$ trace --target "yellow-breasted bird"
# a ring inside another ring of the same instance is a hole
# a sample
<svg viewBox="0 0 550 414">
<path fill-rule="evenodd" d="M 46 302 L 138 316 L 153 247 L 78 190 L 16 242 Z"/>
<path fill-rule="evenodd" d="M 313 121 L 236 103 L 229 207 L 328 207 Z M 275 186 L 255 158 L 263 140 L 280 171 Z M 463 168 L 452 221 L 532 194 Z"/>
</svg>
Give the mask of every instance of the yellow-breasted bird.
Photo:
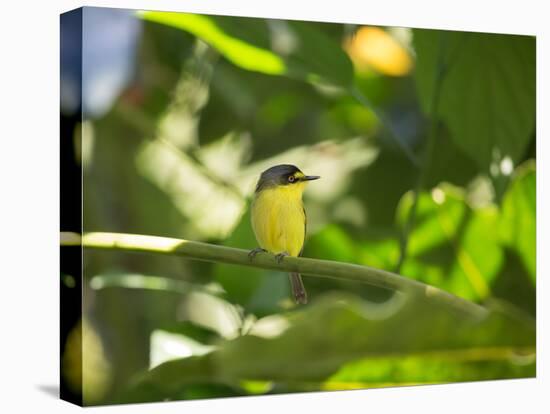
<svg viewBox="0 0 550 414">
<path fill-rule="evenodd" d="M 264 171 L 259 178 L 251 208 L 251 217 L 252 227 L 260 247 L 251 251 L 249 255 L 252 259 L 257 253 L 266 251 L 275 254 L 278 262 L 282 260 L 284 256 L 300 256 L 303 250 L 306 232 L 306 215 L 302 200 L 302 194 L 308 181 L 319 179 L 319 176 L 307 176 L 300 169 L 293 165 L 284 164 L 274 166 Z M 289 273 L 290 281 L 295 301 L 302 304 L 307 303 L 307 295 L 301 277 L 299 273 Z"/>
</svg>

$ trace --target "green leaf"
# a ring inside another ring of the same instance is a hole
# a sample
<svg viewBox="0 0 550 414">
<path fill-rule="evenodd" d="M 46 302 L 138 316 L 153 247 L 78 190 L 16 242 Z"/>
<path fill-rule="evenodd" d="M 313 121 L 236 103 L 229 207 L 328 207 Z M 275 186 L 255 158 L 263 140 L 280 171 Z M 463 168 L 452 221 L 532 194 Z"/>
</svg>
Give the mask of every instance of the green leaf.
<svg viewBox="0 0 550 414">
<path fill-rule="evenodd" d="M 243 69 L 271 75 L 285 75 L 293 78 L 315 82 L 319 80 L 335 85 L 347 87 L 351 84 L 353 76 L 353 68 L 350 60 L 339 44 L 311 23 L 297 22 L 280 22 L 276 29 L 271 29 L 290 40 L 290 45 L 278 53 L 270 49 L 275 41 L 277 34 L 270 33 L 266 20 L 223 16 L 213 16 L 183 13 L 142 11 L 139 14 L 143 19 L 171 26 L 188 32 L 206 42 L 233 64 Z"/>
<path fill-rule="evenodd" d="M 270 51 L 253 45 L 225 33 L 221 27 L 209 16 L 185 13 L 162 12 L 147 11 L 139 13 L 143 19 L 171 26 L 188 32 L 203 40 L 220 52 L 223 56 L 234 64 L 247 70 L 251 70 L 273 75 L 278 75 L 283 74 L 286 70 L 285 64 L 281 57 Z"/>
<path fill-rule="evenodd" d="M 353 389 L 383 387 L 416 384 L 428 384 L 517 378 L 534 377 L 536 373 L 536 367 L 534 355 L 523 356 L 512 348 L 503 347 L 501 348 L 472 348 L 464 350 L 445 350 L 431 353 L 413 354 L 405 356 L 371 357 L 348 363 L 341 368 L 323 384 L 323 388 L 328 390 L 337 389 Z"/>
<path fill-rule="evenodd" d="M 512 181 L 508 189 L 503 198 L 502 211 L 500 222 L 501 238 L 505 245 L 515 250 L 520 257 L 523 264 L 527 270 L 534 285 L 536 282 L 536 174 L 534 161 L 528 161 L 517 169 Z"/>
<path fill-rule="evenodd" d="M 474 209 L 467 204 L 464 195 L 456 188 L 446 185 L 437 187 L 430 193 L 421 193 L 418 200 L 416 224 L 409 237 L 407 258 L 402 266 L 402 274 L 449 291 L 470 300 L 478 300 L 486 298 L 490 293 L 490 287 L 503 263 L 503 252 L 495 230 L 498 226 L 498 210 L 491 205 Z M 398 222 L 404 224 L 412 203 L 412 194 L 408 193 L 403 198 L 398 208 Z"/>
<path fill-rule="evenodd" d="M 247 335 L 219 344 L 217 350 L 202 356 L 169 361 L 144 374 L 136 380 L 125 401 L 142 401 L 145 395 L 152 399 L 171 398 L 180 394 L 188 387 L 198 383 L 224 384 L 228 386 L 239 384 L 244 380 L 261 381 L 274 381 L 293 390 L 305 390 L 322 389 L 324 381 L 337 373 L 342 365 L 367 357 L 375 359 L 395 358 L 399 364 L 407 364 L 411 354 L 434 354 L 447 357 L 440 362 L 448 370 L 440 369 L 435 382 L 484 379 L 488 376 L 482 369 L 471 370 L 462 375 L 458 372 L 451 372 L 452 368 L 462 361 L 460 355 L 480 353 L 494 363 L 494 367 L 502 376 L 533 376 L 534 370 L 519 370 L 515 365 L 522 363 L 512 357 L 516 350 L 529 353 L 529 362 L 534 359 L 535 328 L 493 311 L 483 321 L 474 321 L 427 302 L 408 299 L 403 295 L 397 295 L 385 303 L 375 304 L 361 300 L 355 296 L 328 295 L 302 310 L 288 316 L 289 328 L 270 338 Z M 384 380 L 400 379 L 390 371 L 384 375 Z M 373 370 L 378 366 L 373 359 Z"/>
<path fill-rule="evenodd" d="M 534 132 L 535 120 L 535 38 L 527 36 L 414 29 L 414 46 L 417 56 L 415 77 L 420 101 L 425 112 L 430 113 L 438 72 L 444 68 L 438 111 L 438 117 L 446 123 L 457 146 L 472 158 L 486 172 L 492 161 L 510 157 L 515 164 L 522 159 Z"/>
</svg>

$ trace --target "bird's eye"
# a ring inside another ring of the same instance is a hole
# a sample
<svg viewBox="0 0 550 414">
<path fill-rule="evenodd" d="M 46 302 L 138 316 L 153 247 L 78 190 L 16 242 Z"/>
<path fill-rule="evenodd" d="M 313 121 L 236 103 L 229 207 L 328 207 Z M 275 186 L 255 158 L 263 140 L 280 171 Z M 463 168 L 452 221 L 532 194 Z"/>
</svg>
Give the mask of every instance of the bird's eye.
<svg viewBox="0 0 550 414">
<path fill-rule="evenodd" d="M 293 183 L 295 181 L 295 177 L 291 175 L 291 176 L 288 177 L 288 181 L 291 183 Z"/>
</svg>

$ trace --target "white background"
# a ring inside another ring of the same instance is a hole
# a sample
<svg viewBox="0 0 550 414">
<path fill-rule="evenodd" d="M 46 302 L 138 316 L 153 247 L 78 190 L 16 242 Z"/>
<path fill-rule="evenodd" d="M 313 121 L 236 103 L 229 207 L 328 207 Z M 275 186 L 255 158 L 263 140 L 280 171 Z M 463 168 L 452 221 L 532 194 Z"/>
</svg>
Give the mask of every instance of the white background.
<svg viewBox="0 0 550 414">
<path fill-rule="evenodd" d="M 58 268 L 59 184 L 58 127 L 59 50 L 59 13 L 83 5 L 75 1 L 43 1 L 8 0 L 2 2 L 0 32 L 0 349 L 0 412 L 9 413 L 25 412 L 58 413 L 75 412 L 81 409 L 57 399 L 59 367 L 58 347 L 59 277 Z M 342 22 L 528 34 L 537 34 L 537 211 L 538 237 L 537 274 L 538 308 L 537 379 L 356 391 L 265 397 L 253 397 L 200 401 L 91 408 L 86 412 L 149 413 L 173 413 L 185 410 L 198 413 L 232 411 L 247 412 L 394 412 L 398 410 L 431 413 L 527 412 L 532 413 L 544 412 L 550 405 L 550 392 L 548 348 L 548 285 L 545 280 L 549 269 L 548 250 L 549 173 L 548 134 L 548 78 L 550 73 L 549 16 L 544 1 L 528 0 L 510 2 L 481 0 L 440 1 L 408 0 L 361 1 L 339 0 L 322 4 L 318 1 L 207 0 L 185 1 L 91 1 L 85 5 L 154 9 Z"/>
</svg>

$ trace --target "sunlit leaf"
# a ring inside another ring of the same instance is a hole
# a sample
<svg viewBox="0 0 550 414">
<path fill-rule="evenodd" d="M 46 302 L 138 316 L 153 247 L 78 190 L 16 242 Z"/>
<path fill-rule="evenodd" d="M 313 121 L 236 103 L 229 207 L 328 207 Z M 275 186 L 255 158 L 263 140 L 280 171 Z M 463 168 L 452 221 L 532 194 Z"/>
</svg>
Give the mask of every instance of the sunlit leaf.
<svg viewBox="0 0 550 414">
<path fill-rule="evenodd" d="M 505 244 L 517 251 L 534 284 L 536 280 L 536 182 L 535 163 L 531 161 L 519 167 L 504 197 L 502 205 L 502 213 L 500 223 L 501 237 Z"/>
<path fill-rule="evenodd" d="M 243 381 L 239 384 L 250 394 L 264 394 L 271 390 L 274 384 L 269 381 Z"/>
<path fill-rule="evenodd" d="M 247 70 L 252 70 L 268 74 L 279 75 L 285 73 L 286 69 L 284 61 L 276 54 L 268 50 L 253 45 L 229 35 L 222 30 L 211 17 L 197 14 L 166 12 L 146 11 L 139 13 L 141 17 L 147 20 L 172 26 L 186 31 L 202 39 L 216 49 L 231 62 Z"/>
<path fill-rule="evenodd" d="M 339 389 L 355 389 L 403 385 L 445 383 L 451 382 L 533 377 L 536 372 L 535 358 L 532 348 L 523 351 L 512 348 L 473 348 L 462 350 L 444 350 L 432 353 L 397 356 L 366 358 L 346 364 L 333 375 L 323 384 L 323 388 L 328 390 Z"/>
<path fill-rule="evenodd" d="M 525 36 L 414 29 L 414 45 L 417 56 L 416 79 L 420 101 L 425 111 L 430 112 L 438 72 L 445 64 L 448 69 L 442 82 L 438 112 L 439 117 L 446 123 L 457 146 L 472 158 L 484 171 L 488 171 L 490 163 L 495 159 L 499 161 L 505 157 L 510 157 L 515 164 L 522 158 L 532 137 L 535 123 L 535 37 Z"/>
<path fill-rule="evenodd" d="M 467 204 L 464 195 L 456 189 L 448 186 L 440 186 L 433 189 L 431 193 L 422 193 L 419 198 L 415 225 L 409 237 L 407 255 L 401 271 L 402 274 L 442 288 L 462 297 L 473 300 L 485 299 L 490 293 L 490 287 L 503 263 L 503 253 L 495 229 L 498 225 L 498 210 L 493 206 L 474 209 Z M 411 207 L 412 194 L 408 193 L 401 202 L 398 211 L 398 221 L 404 223 Z"/>
<path fill-rule="evenodd" d="M 173 204 L 183 216 L 188 217 L 190 229 L 186 232 L 195 237 L 213 237 L 224 238 L 231 232 L 242 214 L 245 203 L 240 193 L 229 184 L 224 182 L 208 169 L 202 168 L 186 153 L 176 148 L 162 139 L 158 139 L 143 144 L 136 159 L 137 168 L 140 173 L 170 197 Z M 243 145 L 244 141 L 238 144 Z"/>
<path fill-rule="evenodd" d="M 457 192 L 455 188 L 447 187 L 444 189 L 438 187 L 430 193 L 426 192 L 422 192 L 419 196 L 417 204 L 414 229 L 409 238 L 408 245 L 408 253 L 413 256 L 420 255 L 441 244 L 456 234 L 461 221 L 465 217 L 466 211 L 466 206 L 461 194 Z M 409 192 L 401 199 L 397 212 L 397 220 L 400 225 L 404 225 L 406 221 L 413 202 L 413 194 Z M 442 214 L 442 220 L 438 219 L 438 214 Z"/>
</svg>

